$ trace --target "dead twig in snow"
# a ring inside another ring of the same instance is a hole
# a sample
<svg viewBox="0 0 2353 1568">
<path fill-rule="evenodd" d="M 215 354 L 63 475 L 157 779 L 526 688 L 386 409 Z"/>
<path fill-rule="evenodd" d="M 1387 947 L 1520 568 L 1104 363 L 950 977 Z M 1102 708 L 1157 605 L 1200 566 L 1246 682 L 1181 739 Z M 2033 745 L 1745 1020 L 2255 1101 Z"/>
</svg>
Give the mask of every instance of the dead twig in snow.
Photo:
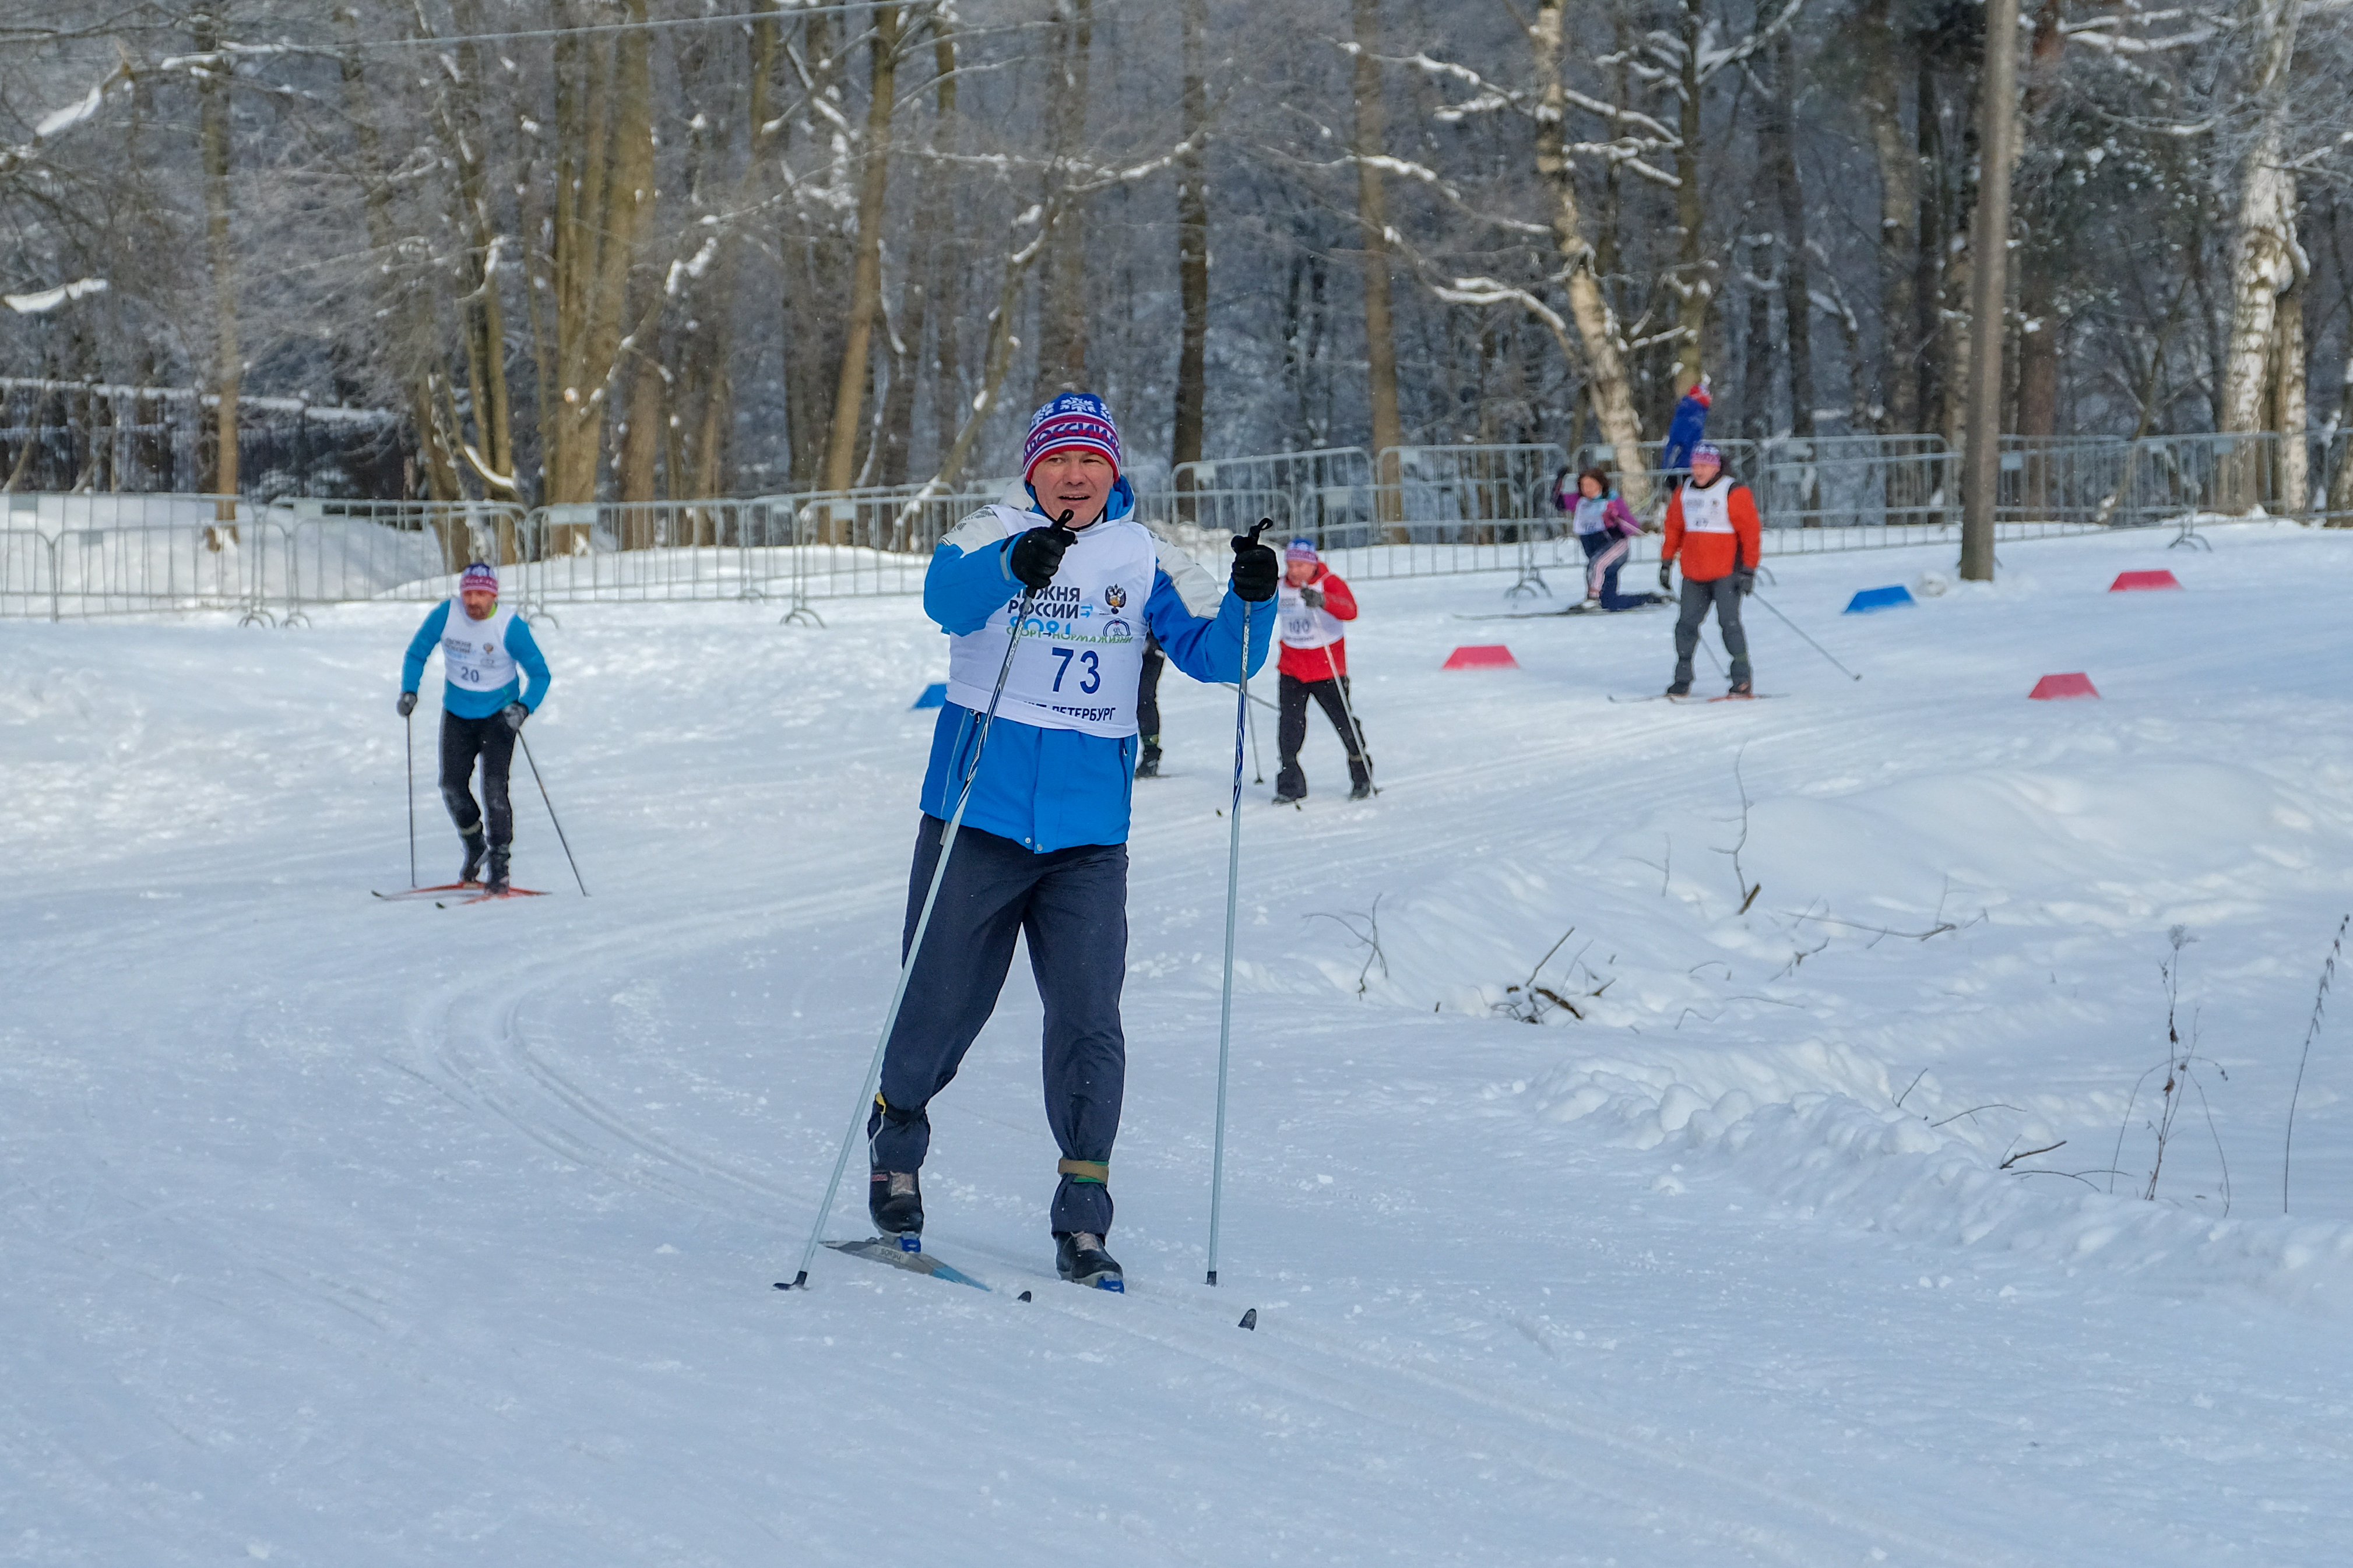
<svg viewBox="0 0 2353 1568">
<path fill-rule="evenodd" d="M 1389 978 L 1389 970 L 1381 946 L 1377 924 L 1377 910 L 1382 895 L 1376 895 L 1370 910 L 1363 914 L 1352 913 L 1337 914 L 1323 911 L 1312 911 L 1302 918 L 1307 920 L 1320 918 L 1332 920 L 1348 932 L 1356 942 L 1368 950 L 1358 977 L 1356 994 L 1360 999 L 1367 993 L 1369 972 L 1377 963 L 1385 980 Z M 1355 921 L 1364 921 L 1364 929 L 1359 930 Z"/>
<path fill-rule="evenodd" d="M 2323 967 L 2292 1093 L 2283 1152 L 2283 1213 L 2287 1213 L 2294 1121 L 2311 1047 L 2322 1026 L 2326 999 L 2340 954 L 2348 923 L 2353 923 L 2353 913 L 2343 917 Z"/>
</svg>

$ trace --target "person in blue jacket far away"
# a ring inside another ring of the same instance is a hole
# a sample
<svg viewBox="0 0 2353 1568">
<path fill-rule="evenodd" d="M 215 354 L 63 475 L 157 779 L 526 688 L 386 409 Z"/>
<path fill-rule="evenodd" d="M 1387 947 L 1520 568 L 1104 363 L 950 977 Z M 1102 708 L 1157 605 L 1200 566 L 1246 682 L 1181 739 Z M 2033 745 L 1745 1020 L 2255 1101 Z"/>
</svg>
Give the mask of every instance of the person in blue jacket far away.
<svg viewBox="0 0 2353 1568">
<path fill-rule="evenodd" d="M 1021 933 L 1044 1005 L 1043 1071 L 1047 1119 L 1062 1157 L 1050 1214 L 1060 1278 L 1103 1289 L 1123 1289 L 1121 1268 L 1104 1246 L 1114 1211 L 1106 1179 L 1121 1110 L 1126 1057 L 1119 1003 L 1125 967 L 1127 839 L 1139 738 L 1135 708 L 1147 630 L 1176 668 L 1199 681 L 1233 682 L 1263 665 L 1274 628 L 1280 564 L 1271 548 L 1239 544 L 1227 586 L 1136 520 L 1114 420 L 1096 395 L 1059 395 L 1032 416 L 1020 479 L 1000 501 L 967 516 L 939 544 L 925 577 L 924 610 L 952 637 L 947 700 L 937 722 L 924 781 L 902 937 L 902 962 L 967 775 L 971 797 L 886 1052 L 870 1120 L 870 1212 L 880 1231 L 914 1250 L 924 1221 L 918 1175 L 930 1145 L 929 1104 L 949 1082 L 995 1006 Z M 1024 590 L 1035 591 L 985 749 L 974 754 Z"/>
<path fill-rule="evenodd" d="M 407 647 L 396 710 L 405 719 L 414 711 L 427 658 L 438 645 L 444 659 L 444 710 L 440 738 L 440 790 L 465 846 L 459 885 L 473 883 L 488 867 L 487 891 L 502 895 L 509 890 L 513 818 L 508 788 L 512 757 L 522 721 L 544 701 L 552 678 L 528 624 L 512 608 L 500 606 L 495 569 L 478 561 L 465 569 L 456 599 L 442 602 L 428 615 Z M 470 784 L 478 755 L 481 763 L 483 804 L 477 805 Z"/>
</svg>

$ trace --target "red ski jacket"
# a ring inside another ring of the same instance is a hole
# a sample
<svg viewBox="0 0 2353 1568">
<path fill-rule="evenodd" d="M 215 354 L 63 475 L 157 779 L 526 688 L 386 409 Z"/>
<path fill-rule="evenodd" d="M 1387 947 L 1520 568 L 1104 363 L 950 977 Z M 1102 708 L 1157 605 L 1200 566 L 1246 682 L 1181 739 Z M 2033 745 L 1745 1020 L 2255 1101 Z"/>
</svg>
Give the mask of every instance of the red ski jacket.
<svg viewBox="0 0 2353 1568">
<path fill-rule="evenodd" d="M 1742 566 L 1753 571 L 1761 561 L 1761 521 L 1750 489 L 1723 476 L 1705 489 L 1688 484 L 1675 490 L 1665 513 L 1662 559 L 1671 563 L 1682 554 L 1683 577 L 1703 582 L 1719 580 Z"/>
</svg>

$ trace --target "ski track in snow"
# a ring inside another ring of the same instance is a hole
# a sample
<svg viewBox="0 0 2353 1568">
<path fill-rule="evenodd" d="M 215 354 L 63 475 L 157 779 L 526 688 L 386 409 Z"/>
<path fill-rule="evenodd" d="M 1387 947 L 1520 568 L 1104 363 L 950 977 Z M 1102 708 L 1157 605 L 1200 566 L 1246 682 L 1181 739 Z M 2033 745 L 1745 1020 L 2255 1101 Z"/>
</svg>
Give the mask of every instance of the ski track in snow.
<svg viewBox="0 0 2353 1568">
<path fill-rule="evenodd" d="M 563 898 L 447 911 L 367 899 L 406 858 L 390 678 L 418 606 L 331 612 L 287 635 L 189 623 L 0 629 L 0 744 L 19 804 L 0 1080 L 21 1116 L 0 1179 L 0 1561 L 638 1562 L 866 1561 L 881 1514 L 975 1562 L 1110 1550 L 1136 1562 L 2181 1563 L 2334 1562 L 2353 1545 L 2346 1314 L 2353 1280 L 2353 1073 L 2323 1034 L 2297 1118 L 2296 1217 L 2276 1214 L 2279 1114 L 2328 932 L 2353 889 L 2353 752 L 2337 686 L 2346 630 L 2277 614 L 2271 582 L 2346 578 L 2353 538 L 2243 526 L 2186 563 L 2148 536 L 2009 545 L 2003 583 L 1873 618 L 1834 616 L 1848 592 L 1942 563 L 1921 551 L 1778 563 L 1772 598 L 1867 677 L 1850 685 L 1765 613 L 1747 616 L 1760 667 L 1796 700 L 1756 707 L 1605 704 L 1664 679 L 1660 623 L 1569 618 L 1512 627 L 1520 672 L 1436 672 L 1494 578 L 1368 584 L 1352 652 L 1383 797 L 1275 811 L 1249 787 L 1223 1288 L 1202 1287 L 1231 695 L 1165 681 L 1173 778 L 1139 786 L 1131 906 L 1129 1108 L 1114 1178 L 1126 1299 L 1054 1282 L 1041 1212 L 1054 1154 L 1035 1104 L 1037 1002 L 1023 969 L 935 1116 L 931 1244 L 998 1289 L 988 1297 L 821 1254 L 811 1293 L 783 1295 L 892 979 L 926 715 L 898 710 L 944 661 L 912 602 L 841 605 L 820 634 L 737 606 L 575 609 L 547 637 L 557 695 L 531 731 L 596 898 L 572 894 L 527 769 L 517 781 L 522 866 Z M 2210 1104 L 2169 1145 L 2160 1202 L 2134 1199 L 2153 1152 L 2128 1124 L 2115 1194 L 2100 1189 L 2134 1078 L 2163 1054 L 2165 928 L 2175 923 Z M 1542 980 L 1588 1014 L 1533 1030 L 1495 1012 L 1571 923 Z M 419 726 L 421 871 L 452 856 Z M 2029 1181 L 2000 1162 L 2062 1136 L 2090 1174 Z M 2025 704 L 2035 675 L 2084 668 L 2104 704 Z M 2182 595 L 2100 596 L 2116 569 L 2176 565 Z M 1379 898 L 1385 973 L 1332 921 Z M 1333 737 L 1311 727 L 1310 780 L 1342 777 Z M 1751 804 L 1735 914 L 1736 759 Z M 864 1229 L 852 1189 L 830 1234 Z"/>
</svg>

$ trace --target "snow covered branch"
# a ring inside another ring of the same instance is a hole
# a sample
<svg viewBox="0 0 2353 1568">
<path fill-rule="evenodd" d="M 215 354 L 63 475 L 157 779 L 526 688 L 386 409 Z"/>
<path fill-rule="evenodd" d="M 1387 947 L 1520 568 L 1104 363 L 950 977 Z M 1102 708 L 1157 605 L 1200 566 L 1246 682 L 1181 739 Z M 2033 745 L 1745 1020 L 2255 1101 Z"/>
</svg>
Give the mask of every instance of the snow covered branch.
<svg viewBox="0 0 2353 1568">
<path fill-rule="evenodd" d="M 27 315 L 46 313 L 65 303 L 106 291 L 109 287 L 108 279 L 100 278 L 84 278 L 47 289 L 22 294 L 0 295 L 0 302 L 15 312 Z"/>
</svg>

